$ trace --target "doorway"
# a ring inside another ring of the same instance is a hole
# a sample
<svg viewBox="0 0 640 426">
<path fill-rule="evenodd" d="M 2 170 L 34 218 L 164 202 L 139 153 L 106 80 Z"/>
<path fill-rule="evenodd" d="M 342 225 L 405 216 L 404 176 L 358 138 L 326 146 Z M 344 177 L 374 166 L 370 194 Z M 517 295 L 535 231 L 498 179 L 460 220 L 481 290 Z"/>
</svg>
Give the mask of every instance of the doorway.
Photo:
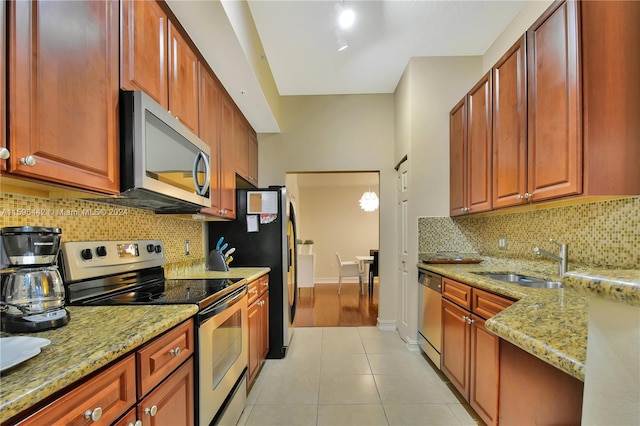
<svg viewBox="0 0 640 426">
<path fill-rule="evenodd" d="M 362 210 L 359 201 L 366 192 L 372 192 L 379 198 L 379 171 L 374 171 L 360 172 L 321 172 L 287 173 L 286 185 L 295 209 L 297 221 L 298 257 L 298 284 L 299 288 L 298 311 L 294 326 L 344 326 L 377 325 L 379 281 L 375 276 L 373 289 L 370 293 L 368 287 L 370 264 L 362 261 L 364 296 L 361 294 L 357 277 L 344 278 L 340 296 L 337 292 L 339 271 L 336 251 L 344 261 L 358 261 L 357 257 L 369 256 L 372 250 L 379 250 L 379 208 L 369 211 Z"/>
</svg>

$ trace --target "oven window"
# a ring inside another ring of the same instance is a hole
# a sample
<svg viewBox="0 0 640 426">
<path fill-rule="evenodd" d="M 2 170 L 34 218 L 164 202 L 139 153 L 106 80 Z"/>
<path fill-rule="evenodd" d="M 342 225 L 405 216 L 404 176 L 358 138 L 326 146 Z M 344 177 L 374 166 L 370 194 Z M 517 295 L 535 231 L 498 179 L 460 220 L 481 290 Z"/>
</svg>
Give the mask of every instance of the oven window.
<svg viewBox="0 0 640 426">
<path fill-rule="evenodd" d="M 242 310 L 237 310 L 233 315 L 213 331 L 212 336 L 212 352 L 213 374 L 213 389 L 216 388 L 227 372 L 242 353 Z"/>
</svg>

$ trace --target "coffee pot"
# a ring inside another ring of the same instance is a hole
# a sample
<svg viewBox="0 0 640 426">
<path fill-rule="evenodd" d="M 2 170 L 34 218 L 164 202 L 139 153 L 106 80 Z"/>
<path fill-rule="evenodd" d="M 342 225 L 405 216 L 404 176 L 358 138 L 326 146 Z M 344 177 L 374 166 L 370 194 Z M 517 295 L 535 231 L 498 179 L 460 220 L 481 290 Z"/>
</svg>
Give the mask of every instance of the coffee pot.
<svg viewBox="0 0 640 426">
<path fill-rule="evenodd" d="M 65 294 L 63 281 L 55 263 L 60 246 L 61 228 L 22 226 L 24 227 L 4 227 L 0 232 L 5 256 L 9 263 L 7 273 L 3 275 L 0 303 L 1 326 L 3 331 L 13 333 L 41 331 L 65 325 L 71 317 L 64 307 Z"/>
</svg>

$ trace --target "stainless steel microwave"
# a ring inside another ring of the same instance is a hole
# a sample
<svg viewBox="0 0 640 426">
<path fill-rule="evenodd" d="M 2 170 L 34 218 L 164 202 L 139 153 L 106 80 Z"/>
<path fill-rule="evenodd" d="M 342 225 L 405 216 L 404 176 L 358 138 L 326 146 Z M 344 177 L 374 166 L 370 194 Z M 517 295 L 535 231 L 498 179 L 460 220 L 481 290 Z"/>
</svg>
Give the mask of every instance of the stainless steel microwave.
<svg viewBox="0 0 640 426">
<path fill-rule="evenodd" d="M 143 91 L 120 91 L 120 124 L 121 194 L 110 202 L 150 210 L 162 213 L 185 213 L 196 212 L 211 205 L 210 178 L 210 147 Z"/>
</svg>

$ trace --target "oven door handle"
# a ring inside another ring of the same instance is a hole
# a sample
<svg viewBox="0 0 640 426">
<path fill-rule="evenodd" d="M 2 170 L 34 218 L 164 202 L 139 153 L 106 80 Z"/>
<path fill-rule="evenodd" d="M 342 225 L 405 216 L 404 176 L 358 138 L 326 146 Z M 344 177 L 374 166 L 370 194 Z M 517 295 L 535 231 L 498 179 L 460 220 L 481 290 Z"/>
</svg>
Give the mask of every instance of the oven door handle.
<svg viewBox="0 0 640 426">
<path fill-rule="evenodd" d="M 202 323 L 208 319 L 222 312 L 241 300 L 247 293 L 247 287 L 245 286 L 237 291 L 232 293 L 225 298 L 211 306 L 206 308 L 198 314 L 199 322 Z"/>
</svg>

